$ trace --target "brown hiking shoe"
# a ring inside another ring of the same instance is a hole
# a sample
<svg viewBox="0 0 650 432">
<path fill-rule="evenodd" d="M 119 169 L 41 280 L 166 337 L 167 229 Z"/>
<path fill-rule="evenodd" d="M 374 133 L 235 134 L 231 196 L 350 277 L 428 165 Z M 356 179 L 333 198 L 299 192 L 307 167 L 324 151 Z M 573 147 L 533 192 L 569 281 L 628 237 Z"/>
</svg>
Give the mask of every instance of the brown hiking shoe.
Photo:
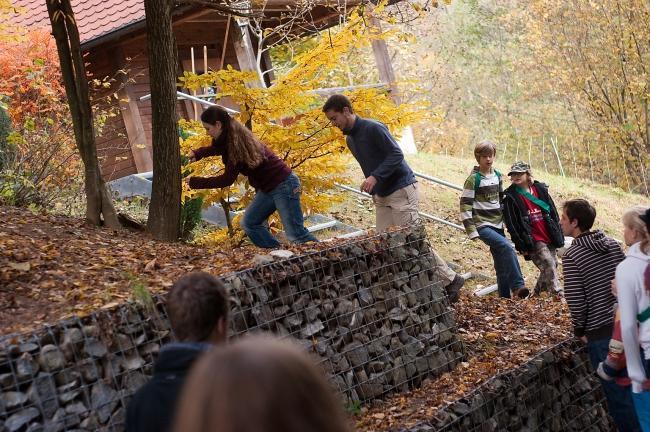
<svg viewBox="0 0 650 432">
<path fill-rule="evenodd" d="M 459 299 L 461 289 L 464 284 L 465 280 L 460 274 L 456 274 L 454 280 L 446 286 L 445 285 L 445 290 L 449 299 L 450 303 L 456 303 Z"/>
<path fill-rule="evenodd" d="M 521 287 L 514 290 L 513 289 L 513 293 L 514 297 L 521 298 L 519 299 L 524 299 L 528 297 L 530 293 L 528 289 L 524 287 Z"/>
</svg>

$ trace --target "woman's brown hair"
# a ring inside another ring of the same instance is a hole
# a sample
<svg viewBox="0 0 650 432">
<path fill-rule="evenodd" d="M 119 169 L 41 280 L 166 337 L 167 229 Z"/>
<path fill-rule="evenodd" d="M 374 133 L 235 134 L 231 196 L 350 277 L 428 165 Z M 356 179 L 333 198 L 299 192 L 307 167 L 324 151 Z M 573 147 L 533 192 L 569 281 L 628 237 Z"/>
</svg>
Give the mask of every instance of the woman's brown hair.
<svg viewBox="0 0 650 432">
<path fill-rule="evenodd" d="M 254 168 L 259 165 L 264 159 L 264 155 L 263 144 L 257 139 L 253 133 L 237 120 L 231 117 L 227 111 L 222 107 L 218 106 L 211 106 L 201 113 L 201 121 L 211 125 L 215 125 L 217 121 L 221 122 L 222 128 L 223 139 L 227 146 L 228 160 L 236 165 L 241 164 Z"/>
<path fill-rule="evenodd" d="M 318 369 L 305 352 L 287 341 L 258 336 L 243 339 L 230 345 L 216 348 L 201 359 L 192 370 L 185 385 L 176 415 L 174 430 L 178 432 L 201 432 L 205 431 L 240 432 L 348 432 L 350 429 L 342 409 L 342 402 L 337 399 L 324 377 L 324 372 Z"/>
</svg>

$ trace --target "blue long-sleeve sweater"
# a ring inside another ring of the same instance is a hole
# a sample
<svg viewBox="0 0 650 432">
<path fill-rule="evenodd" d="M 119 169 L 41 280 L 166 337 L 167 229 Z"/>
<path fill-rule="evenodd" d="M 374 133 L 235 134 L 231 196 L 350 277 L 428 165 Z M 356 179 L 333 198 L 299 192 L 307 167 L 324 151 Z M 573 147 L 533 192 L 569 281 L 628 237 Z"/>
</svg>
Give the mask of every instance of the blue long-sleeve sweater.
<svg viewBox="0 0 650 432">
<path fill-rule="evenodd" d="M 366 178 L 372 175 L 378 180 L 372 193 L 382 197 L 387 196 L 399 189 L 416 182 L 414 174 L 406 162 L 403 153 L 385 125 L 373 120 L 357 117 L 353 126 L 346 134 L 346 139 L 348 147 L 359 164 Z"/>
</svg>

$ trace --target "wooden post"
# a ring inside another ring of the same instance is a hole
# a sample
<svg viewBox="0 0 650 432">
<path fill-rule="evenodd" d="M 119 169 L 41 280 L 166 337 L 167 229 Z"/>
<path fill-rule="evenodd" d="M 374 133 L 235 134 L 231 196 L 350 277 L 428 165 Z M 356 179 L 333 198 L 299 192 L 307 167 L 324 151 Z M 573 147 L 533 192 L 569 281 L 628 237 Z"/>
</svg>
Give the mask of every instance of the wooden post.
<svg viewBox="0 0 650 432">
<path fill-rule="evenodd" d="M 125 73 L 120 75 L 121 87 L 118 91 L 118 102 L 125 127 L 130 148 L 136 167 L 138 173 L 152 171 L 153 167 L 150 146 L 147 141 L 142 121 L 139 110 L 138 100 L 131 83 L 129 83 L 129 76 Z M 120 45 L 111 53 L 112 63 L 115 70 L 122 70 L 127 69 L 124 52 Z"/>
<path fill-rule="evenodd" d="M 605 143 L 604 147 L 605 151 L 605 156 L 607 171 L 608 183 L 611 187 L 612 181 L 611 183 L 612 176 L 610 168 L 608 152 L 608 147 Z"/>
<path fill-rule="evenodd" d="M 623 162 L 624 166 L 624 172 L 628 190 L 628 192 L 632 192 L 631 185 L 630 187 L 630 182 L 628 174 L 627 163 L 625 155 L 623 151 L 622 146 L 620 149 Z"/>
<path fill-rule="evenodd" d="M 574 175 L 577 179 L 578 176 L 576 159 L 574 145 L 573 140 L 571 140 L 570 143 L 571 150 L 572 154 L 572 158 L 574 169 Z"/>
<path fill-rule="evenodd" d="M 565 173 L 562 164 L 559 153 L 557 144 L 556 139 L 555 137 L 551 137 L 551 143 L 555 152 L 559 167 L 561 175 L 565 178 Z"/>
<path fill-rule="evenodd" d="M 191 70 L 194 75 L 196 73 L 195 64 L 194 47 L 191 47 Z M 194 113 L 194 121 L 198 120 L 198 106 L 196 102 L 192 102 L 193 109 Z M 192 95 L 196 97 L 196 90 L 192 90 Z"/>
<path fill-rule="evenodd" d="M 235 18 L 235 24 L 232 29 L 234 46 L 240 70 L 245 71 L 252 71 L 256 73 L 258 78 L 255 82 L 250 82 L 248 85 L 252 87 L 265 87 L 264 82 L 261 77 L 259 68 L 256 62 L 256 57 L 253 48 L 246 20 Z"/>
<path fill-rule="evenodd" d="M 590 175 L 592 183 L 594 181 L 593 170 L 593 163 L 591 155 L 590 146 L 589 142 L 587 139 L 586 143 L 588 151 L 588 155 L 590 167 Z"/>
<path fill-rule="evenodd" d="M 229 14 L 228 18 L 225 33 L 224 39 L 221 56 L 219 69 L 222 70 L 224 66 L 225 61 L 226 51 L 228 43 L 229 33 L 231 20 L 231 16 Z"/>
<path fill-rule="evenodd" d="M 396 104 L 399 104 L 401 99 L 395 81 L 395 75 L 390 58 L 386 42 L 382 39 L 374 39 L 371 43 L 374 57 L 377 65 L 380 81 L 388 85 L 390 90 L 390 96 Z M 381 33 L 381 22 L 373 15 L 371 10 L 369 17 L 370 26 L 374 28 L 376 33 Z"/>
<path fill-rule="evenodd" d="M 644 182 L 645 194 L 649 196 L 649 191 L 646 176 L 645 166 L 643 162 L 640 154 L 637 154 L 639 161 L 641 169 L 643 184 Z"/>
<path fill-rule="evenodd" d="M 519 159 L 519 151 L 520 143 L 519 139 L 517 139 L 517 143 L 515 159 L 517 162 Z"/>
</svg>

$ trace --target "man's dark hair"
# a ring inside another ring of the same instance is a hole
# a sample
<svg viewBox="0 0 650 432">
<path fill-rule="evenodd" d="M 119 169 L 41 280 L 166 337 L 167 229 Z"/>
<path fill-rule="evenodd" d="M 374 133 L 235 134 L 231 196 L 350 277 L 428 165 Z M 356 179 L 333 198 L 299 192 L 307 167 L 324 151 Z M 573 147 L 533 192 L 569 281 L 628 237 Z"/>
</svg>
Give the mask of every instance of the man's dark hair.
<svg viewBox="0 0 650 432">
<path fill-rule="evenodd" d="M 590 230 L 594 223 L 596 216 L 596 209 L 587 201 L 583 199 L 574 199 L 564 202 L 563 209 L 565 210 L 569 220 L 577 220 L 579 229 L 584 232 Z"/>
<path fill-rule="evenodd" d="M 228 323 L 229 305 L 227 290 L 222 282 L 210 274 L 203 272 L 192 272 L 180 278 L 171 288 L 167 296 L 167 310 L 172 330 L 179 341 L 202 342 L 209 338 L 222 317 Z"/>
<path fill-rule="evenodd" d="M 350 113 L 354 112 L 350 101 L 347 97 L 341 94 L 334 94 L 328 98 L 322 109 L 323 113 L 324 112 L 331 110 L 338 112 L 343 112 L 343 108 L 347 107 L 349 109 Z"/>
</svg>

